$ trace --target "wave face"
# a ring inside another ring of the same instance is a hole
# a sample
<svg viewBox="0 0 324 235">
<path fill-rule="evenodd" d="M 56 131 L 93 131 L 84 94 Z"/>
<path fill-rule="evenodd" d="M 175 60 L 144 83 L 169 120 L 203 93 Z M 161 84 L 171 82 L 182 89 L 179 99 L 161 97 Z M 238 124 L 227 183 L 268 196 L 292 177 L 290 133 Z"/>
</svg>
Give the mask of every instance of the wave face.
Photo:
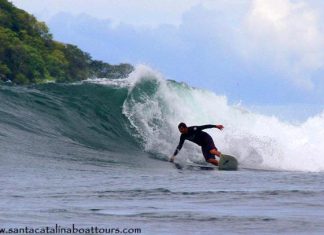
<svg viewBox="0 0 324 235">
<path fill-rule="evenodd" d="M 210 91 L 192 88 L 185 84 L 167 80 L 160 74 L 144 66 L 138 66 L 134 72 L 126 79 L 93 79 L 75 84 L 54 84 L 38 85 L 31 87 L 0 87 L 1 104 L 0 127 L 1 151 L 7 153 L 34 154 L 54 152 L 58 151 L 54 144 L 61 146 L 63 142 L 68 142 L 83 148 L 105 153 L 107 158 L 114 158 L 118 163 L 131 152 L 136 162 L 148 156 L 156 159 L 165 160 L 172 154 L 179 141 L 178 122 L 184 122 L 188 125 L 223 124 L 226 128 L 221 132 L 216 129 L 206 130 L 213 138 L 217 147 L 221 152 L 237 156 L 242 167 L 256 169 L 303 171 L 324 171 L 324 148 L 321 143 L 324 138 L 324 113 L 317 115 L 298 125 L 281 121 L 274 116 L 267 116 L 245 110 L 241 107 L 229 104 L 226 97 L 217 95 Z M 177 159 L 197 161 L 203 161 L 199 146 L 186 142 Z M 68 159 L 68 149 L 64 152 Z M 118 156 L 117 160 L 112 156 Z"/>
</svg>

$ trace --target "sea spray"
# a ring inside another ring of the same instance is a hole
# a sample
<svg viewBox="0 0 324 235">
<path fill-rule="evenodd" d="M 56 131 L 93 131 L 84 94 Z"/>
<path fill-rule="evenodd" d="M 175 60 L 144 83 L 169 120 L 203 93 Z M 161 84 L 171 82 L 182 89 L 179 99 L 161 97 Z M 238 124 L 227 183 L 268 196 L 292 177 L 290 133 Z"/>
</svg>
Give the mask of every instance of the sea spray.
<svg viewBox="0 0 324 235">
<path fill-rule="evenodd" d="M 120 81 L 120 87 L 128 87 L 128 95 L 123 105 L 123 113 L 129 120 L 136 131 L 136 135 L 141 139 L 142 146 L 147 151 L 159 155 L 170 156 L 173 152 L 178 143 L 180 133 L 176 130 L 178 122 L 184 122 L 189 125 L 222 124 L 226 127 L 222 132 L 217 129 L 206 130 L 213 138 L 220 151 L 237 156 L 242 167 L 257 169 L 290 170 L 301 171 L 324 171 L 324 149 L 320 143 L 324 138 L 323 124 L 324 120 L 323 114 L 310 118 L 305 122 L 298 125 L 282 121 L 274 116 L 268 116 L 252 112 L 240 106 L 229 104 L 225 96 L 220 96 L 210 91 L 190 87 L 183 83 L 165 80 L 161 74 L 141 64 L 128 78 Z M 185 145 L 178 158 L 193 161 L 203 161 L 199 147 L 189 142 Z M 116 85 L 116 81 L 107 81 L 106 85 Z M 103 83 L 103 79 L 98 81 Z"/>
</svg>

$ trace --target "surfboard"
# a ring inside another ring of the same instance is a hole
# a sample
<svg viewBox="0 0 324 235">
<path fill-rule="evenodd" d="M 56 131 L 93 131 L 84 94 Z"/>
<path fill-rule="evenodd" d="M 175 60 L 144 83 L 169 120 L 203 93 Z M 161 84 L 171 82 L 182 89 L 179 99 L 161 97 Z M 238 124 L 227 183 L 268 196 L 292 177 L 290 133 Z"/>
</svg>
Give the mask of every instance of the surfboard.
<svg viewBox="0 0 324 235">
<path fill-rule="evenodd" d="M 217 169 L 222 171 L 236 171 L 238 168 L 238 162 L 236 158 L 230 155 L 228 155 L 222 154 L 219 161 L 219 165 L 218 167 L 213 165 L 209 163 L 205 164 L 191 163 L 187 163 L 183 164 L 179 163 L 174 163 L 175 167 L 178 169 L 189 169 L 208 170 L 217 170 Z"/>
<path fill-rule="evenodd" d="M 236 158 L 230 155 L 228 155 L 222 154 L 219 161 L 219 165 L 218 169 L 221 170 L 234 171 L 238 169 L 238 162 Z"/>
<path fill-rule="evenodd" d="M 206 170 L 213 170 L 218 169 L 218 167 L 211 164 L 205 165 L 194 163 L 189 163 L 191 164 L 187 164 L 186 167 L 189 168 L 193 169 Z"/>
</svg>

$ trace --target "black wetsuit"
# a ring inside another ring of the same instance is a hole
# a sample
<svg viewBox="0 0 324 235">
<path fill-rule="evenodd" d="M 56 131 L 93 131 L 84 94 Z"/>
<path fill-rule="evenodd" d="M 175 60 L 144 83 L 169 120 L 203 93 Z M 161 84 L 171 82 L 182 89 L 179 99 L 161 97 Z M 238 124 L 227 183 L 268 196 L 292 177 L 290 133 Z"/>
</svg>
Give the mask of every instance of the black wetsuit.
<svg viewBox="0 0 324 235">
<path fill-rule="evenodd" d="M 216 126 L 214 125 L 205 125 L 201 126 L 194 126 L 188 127 L 188 131 L 187 134 L 181 134 L 180 139 L 180 141 L 174 153 L 175 157 L 181 149 L 183 145 L 185 140 L 188 140 L 197 144 L 202 147 L 202 151 L 206 161 L 211 158 L 215 159 L 214 155 L 212 155 L 209 151 L 212 149 L 217 149 L 214 144 L 213 140 L 211 136 L 205 132 L 201 131 L 204 129 L 211 128 L 216 128 Z"/>
</svg>

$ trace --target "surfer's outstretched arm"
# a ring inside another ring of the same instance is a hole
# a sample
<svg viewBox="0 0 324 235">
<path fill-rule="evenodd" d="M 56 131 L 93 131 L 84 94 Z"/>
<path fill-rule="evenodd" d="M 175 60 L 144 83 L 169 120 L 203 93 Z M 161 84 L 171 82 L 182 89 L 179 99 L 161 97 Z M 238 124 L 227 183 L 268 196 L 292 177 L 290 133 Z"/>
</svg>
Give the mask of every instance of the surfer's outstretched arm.
<svg viewBox="0 0 324 235">
<path fill-rule="evenodd" d="M 172 157 L 170 158 L 170 162 L 173 162 L 175 158 L 176 155 L 178 154 L 182 147 L 184 143 L 185 139 L 183 135 L 181 135 L 179 143 Z"/>
<path fill-rule="evenodd" d="M 204 125 L 195 127 L 198 129 L 196 130 L 202 130 L 212 128 L 216 128 L 220 130 L 222 130 L 224 128 L 223 125 L 212 125 L 208 124 L 210 125 Z"/>
</svg>

